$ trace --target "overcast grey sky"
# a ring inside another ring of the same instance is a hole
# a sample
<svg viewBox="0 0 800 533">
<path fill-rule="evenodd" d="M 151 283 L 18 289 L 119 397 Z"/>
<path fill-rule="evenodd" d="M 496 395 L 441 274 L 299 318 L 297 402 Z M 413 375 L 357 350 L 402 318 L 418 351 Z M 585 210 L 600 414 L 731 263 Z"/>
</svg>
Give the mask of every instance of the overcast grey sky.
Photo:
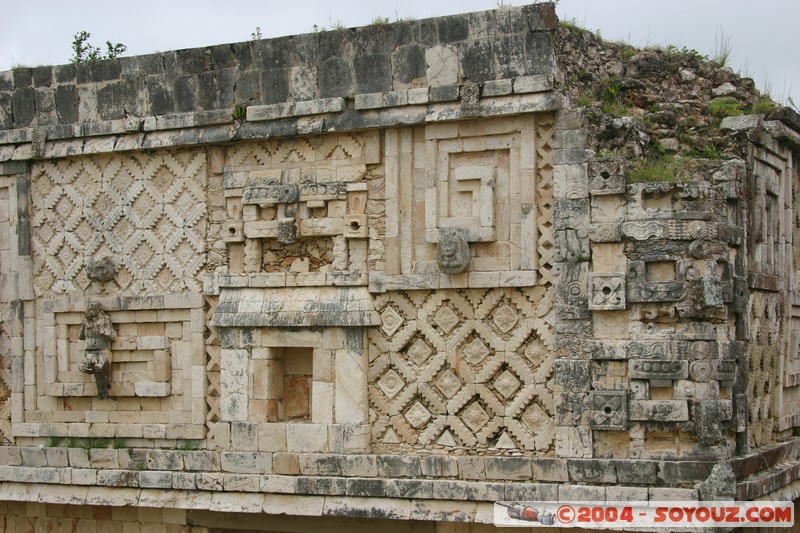
<svg viewBox="0 0 800 533">
<path fill-rule="evenodd" d="M 367 25 L 378 15 L 392 20 L 408 17 L 421 18 L 497 8 L 498 0 L 339 0 L 335 1 L 305 0 L 260 1 L 252 0 L 141 0 L 134 2 L 99 0 L 12 0 L 3 7 L 4 27 L 0 35 L 0 70 L 7 70 L 16 65 L 67 64 L 71 55 L 71 43 L 75 33 L 84 29 L 92 34 L 91 43 L 101 45 L 108 40 L 126 44 L 130 55 L 248 40 L 258 26 L 265 38 L 313 31 L 313 26 L 329 26 L 338 22 L 347 26 Z M 774 98 L 784 102 L 791 94 L 800 106 L 800 62 L 796 57 L 800 47 L 796 25 L 800 17 L 800 0 L 560 0 L 557 6 L 558 17 L 574 19 L 580 26 L 599 31 L 605 39 L 627 41 L 636 46 L 673 44 L 713 56 L 716 34 L 722 32 L 729 37 L 732 50 L 731 66 L 755 79 L 759 89 L 769 88 Z M 504 4 L 521 5 L 534 1 L 504 0 Z"/>
</svg>

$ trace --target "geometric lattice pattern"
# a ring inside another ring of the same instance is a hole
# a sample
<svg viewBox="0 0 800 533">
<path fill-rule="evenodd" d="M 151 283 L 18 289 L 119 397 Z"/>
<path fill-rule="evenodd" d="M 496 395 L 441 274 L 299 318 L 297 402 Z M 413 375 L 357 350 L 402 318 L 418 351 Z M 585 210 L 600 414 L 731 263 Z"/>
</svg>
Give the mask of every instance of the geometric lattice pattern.
<svg viewBox="0 0 800 533">
<path fill-rule="evenodd" d="M 377 296 L 376 307 L 385 324 L 370 330 L 369 398 L 373 424 L 373 448 L 390 450 L 399 443 L 419 449 L 454 449 L 463 446 L 478 450 L 507 449 L 544 453 L 552 449 L 555 429 L 553 394 L 550 387 L 551 371 L 554 358 L 552 350 L 553 330 L 543 318 L 552 307 L 552 292 L 541 286 L 530 289 L 452 290 L 396 292 Z"/>
<path fill-rule="evenodd" d="M 778 396 L 775 392 L 779 379 L 778 370 L 783 352 L 783 345 L 778 341 L 785 336 L 783 325 L 782 300 L 780 294 L 760 291 L 752 291 L 751 296 L 750 327 L 751 338 L 747 348 L 749 367 L 747 395 L 748 399 L 748 429 L 749 445 L 754 448 L 761 447 L 774 441 L 775 420 L 778 413 Z"/>
<path fill-rule="evenodd" d="M 555 144 L 555 117 L 551 114 L 538 114 L 536 118 L 536 183 L 536 197 L 537 251 L 539 258 L 539 285 L 551 286 L 553 282 L 553 276 L 551 271 L 553 258 L 554 236 L 553 224 L 554 218 L 554 206 L 555 202 L 553 189 L 554 179 L 554 161 L 553 156 Z"/>
<path fill-rule="evenodd" d="M 32 170 L 32 237 L 36 295 L 48 295 L 85 291 L 91 284 L 84 269 L 89 259 L 105 255 L 114 259 L 119 269 L 113 281 L 117 292 L 140 295 L 169 292 L 198 291 L 203 287 L 198 275 L 204 261 L 207 210 L 205 201 L 206 167 L 205 151 L 184 150 L 107 156 L 86 157 L 36 163 Z"/>
</svg>

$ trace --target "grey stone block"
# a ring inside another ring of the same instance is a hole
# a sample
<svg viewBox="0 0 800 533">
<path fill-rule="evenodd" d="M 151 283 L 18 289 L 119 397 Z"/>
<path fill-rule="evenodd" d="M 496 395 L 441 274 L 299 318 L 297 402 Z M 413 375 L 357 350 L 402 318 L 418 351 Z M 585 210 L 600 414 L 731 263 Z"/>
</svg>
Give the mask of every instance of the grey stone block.
<svg viewBox="0 0 800 533">
<path fill-rule="evenodd" d="M 429 98 L 430 102 L 444 102 L 457 100 L 459 96 L 459 85 L 442 85 L 444 86 L 431 87 L 429 93 Z"/>
<path fill-rule="evenodd" d="M 566 459 L 535 458 L 531 458 L 532 479 L 536 481 L 544 481 L 565 482 L 569 481 L 569 477 L 567 463 Z"/>
<path fill-rule="evenodd" d="M 500 483 L 470 482 L 450 480 L 431 480 L 433 489 L 432 493 L 434 499 L 453 500 L 488 501 L 495 501 L 503 499 L 505 492 L 504 484 Z"/>
<path fill-rule="evenodd" d="M 172 488 L 182 490 L 194 490 L 197 488 L 196 481 L 196 474 L 180 472 L 175 472 L 177 473 L 172 473 Z"/>
<path fill-rule="evenodd" d="M 124 470 L 100 470 L 97 474 L 97 484 L 101 486 L 116 487 L 126 487 L 139 488 L 139 472 L 136 472 Z"/>
<path fill-rule="evenodd" d="M 658 478 L 662 480 L 667 484 L 673 486 L 677 485 L 698 483 L 705 480 L 709 475 L 714 465 L 712 462 L 700 461 L 666 461 L 658 463 Z"/>
<path fill-rule="evenodd" d="M 341 469 L 342 475 L 350 477 L 374 477 L 378 476 L 378 467 L 375 455 L 347 455 L 341 457 Z"/>
<path fill-rule="evenodd" d="M 391 478 L 404 477 L 418 477 L 422 474 L 421 461 L 420 457 L 411 456 L 389 455 L 381 455 L 377 457 L 378 475 L 381 477 Z"/>
<path fill-rule="evenodd" d="M 33 77 L 33 73 L 31 68 L 22 67 L 22 68 L 12 69 L 13 84 L 15 89 L 18 89 L 28 87 L 32 84 Z"/>
<path fill-rule="evenodd" d="M 362 109 L 371 109 L 383 107 L 383 93 L 358 94 L 355 95 L 355 109 L 359 110 Z"/>
<path fill-rule="evenodd" d="M 383 497 L 385 494 L 385 481 L 381 479 L 357 478 L 348 478 L 346 481 L 346 494 L 349 496 L 374 497 Z"/>
<path fill-rule="evenodd" d="M 350 63 L 346 60 L 335 57 L 331 57 L 321 62 L 319 73 L 320 94 L 323 98 L 343 96 L 352 94 L 352 85 L 353 83 Z M 366 91 L 358 91 L 364 93 L 377 91 L 371 90 Z"/>
<path fill-rule="evenodd" d="M 420 465 L 423 476 L 432 477 L 458 477 L 459 473 L 458 461 L 456 457 L 446 456 L 427 456 L 420 459 Z"/>
<path fill-rule="evenodd" d="M 499 96 L 511 94 L 512 88 L 512 79 L 501 79 L 497 80 L 486 81 L 483 87 L 482 94 L 483 97 Z"/>
<path fill-rule="evenodd" d="M 392 89 L 392 77 L 390 56 L 387 54 L 356 54 L 353 60 L 353 65 L 355 73 L 356 85 L 356 93 L 362 93 L 387 92 Z"/>
<path fill-rule="evenodd" d="M 221 452 L 220 458 L 222 471 L 237 473 L 261 473 L 265 474 L 271 472 L 272 467 L 271 462 L 272 457 L 270 453 L 254 452 Z"/>
<path fill-rule="evenodd" d="M 51 448 L 45 448 L 45 453 L 47 462 L 47 466 L 54 467 L 68 467 L 69 465 L 68 452 L 66 448 Z M 4 462 L 0 459 L 0 464 L 10 464 Z"/>
<path fill-rule="evenodd" d="M 505 480 L 530 480 L 532 476 L 532 472 L 530 459 L 518 457 L 488 457 L 485 459 L 486 479 Z"/>
<path fill-rule="evenodd" d="M 418 78 L 423 78 L 426 74 L 426 66 L 423 48 L 416 44 L 410 44 L 405 46 L 399 46 L 393 54 L 394 70 L 393 75 L 400 83 L 407 84 Z"/>
<path fill-rule="evenodd" d="M 70 466 L 73 468 L 91 468 L 88 450 L 77 448 L 69 448 L 68 453 Z M 21 464 L 21 455 L 19 461 L 17 464 Z M 13 464 L 12 462 L 7 464 Z"/>
<path fill-rule="evenodd" d="M 47 460 L 44 448 L 34 447 L 21 447 L 20 450 L 22 462 L 22 466 L 35 467 L 42 467 L 47 466 Z"/>
<path fill-rule="evenodd" d="M 259 492 L 261 489 L 261 477 L 256 475 L 238 474 L 223 474 L 223 487 L 226 492 Z"/>
<path fill-rule="evenodd" d="M 301 476 L 296 479 L 296 494 L 323 495 L 344 495 L 346 491 L 346 479 L 339 477 L 305 477 Z"/>
<path fill-rule="evenodd" d="M 219 454 L 211 451 L 188 451 L 183 453 L 183 458 L 186 470 L 193 471 L 218 471 L 221 467 Z"/>
<path fill-rule="evenodd" d="M 491 41 L 484 39 L 459 43 L 458 48 L 461 61 L 461 67 L 464 77 L 477 83 L 496 79 L 495 57 L 493 51 L 493 45 Z"/>
<path fill-rule="evenodd" d="M 147 469 L 154 470 L 175 471 L 184 469 L 183 456 L 183 452 L 168 450 L 150 450 L 146 451 Z"/>
<path fill-rule="evenodd" d="M 463 457 L 457 457 L 456 459 L 458 466 L 459 477 L 462 479 L 486 479 L 485 457 L 465 456 Z"/>
<path fill-rule="evenodd" d="M 343 475 L 341 456 L 330 454 L 299 454 L 298 459 L 301 474 L 309 476 L 318 476 Z"/>
<path fill-rule="evenodd" d="M 14 119 L 14 128 L 26 128 L 30 126 L 35 115 L 35 98 L 33 88 L 22 88 L 14 91 L 11 97 L 11 106 Z"/>
<path fill-rule="evenodd" d="M 556 484 L 532 483 L 506 483 L 505 486 L 504 500 L 509 501 L 558 501 L 559 497 L 558 491 L 560 486 Z"/>
<path fill-rule="evenodd" d="M 563 502 L 603 502 L 606 498 L 605 487 L 581 485 L 563 485 L 559 487 L 559 500 Z"/>
<path fill-rule="evenodd" d="M 615 466 L 617 477 L 617 482 L 621 484 L 636 484 L 647 485 L 656 483 L 657 479 L 656 475 L 657 469 L 657 463 L 653 461 L 633 460 L 615 460 L 610 462 Z"/>
<path fill-rule="evenodd" d="M 608 461 L 594 459 L 585 460 L 575 459 L 571 459 L 567 461 L 570 481 L 577 482 L 602 483 L 617 483 L 617 476 L 614 465 Z"/>
<path fill-rule="evenodd" d="M 267 475 L 260 478 L 260 488 L 261 492 L 291 494 L 295 492 L 295 483 L 296 479 L 294 476 L 272 475 Z"/>
<path fill-rule="evenodd" d="M 648 501 L 648 489 L 641 487 L 611 486 L 606 487 L 606 499 L 610 502 L 644 502 Z"/>
<path fill-rule="evenodd" d="M 140 488 L 163 488 L 167 489 L 172 488 L 173 482 L 173 476 L 171 472 L 155 471 L 148 471 L 139 473 L 139 484 Z"/>
<path fill-rule="evenodd" d="M 698 491 L 695 489 L 658 487 L 651 487 L 648 489 L 650 501 L 696 501 L 698 498 Z"/>
<path fill-rule="evenodd" d="M 385 496 L 391 498 L 422 499 L 429 499 L 433 498 L 433 485 L 430 480 L 410 479 L 389 479 L 385 481 Z"/>
<path fill-rule="evenodd" d="M 224 477 L 222 473 L 214 473 L 198 473 L 195 478 L 196 484 L 198 490 L 217 491 L 223 491 L 223 481 Z"/>
</svg>

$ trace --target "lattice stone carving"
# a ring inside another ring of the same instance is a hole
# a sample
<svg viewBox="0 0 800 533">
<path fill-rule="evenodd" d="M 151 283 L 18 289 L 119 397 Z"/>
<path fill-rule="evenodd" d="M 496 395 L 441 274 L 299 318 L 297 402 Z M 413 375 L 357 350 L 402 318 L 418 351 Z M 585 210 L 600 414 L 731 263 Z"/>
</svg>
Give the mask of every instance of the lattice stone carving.
<svg viewBox="0 0 800 533">
<path fill-rule="evenodd" d="M 555 428 L 553 395 L 548 385 L 553 363 L 551 326 L 542 319 L 552 305 L 551 291 L 540 287 L 535 289 L 450 290 L 383 293 L 377 298 L 376 307 L 383 319 L 383 326 L 370 330 L 369 396 L 373 419 L 373 444 L 388 450 L 400 443 L 422 449 L 437 449 L 467 446 L 483 449 L 497 448 L 544 452 L 552 448 Z"/>
<path fill-rule="evenodd" d="M 119 270 L 113 280 L 117 293 L 142 295 L 168 292 L 201 291 L 202 285 L 199 273 L 205 261 L 207 213 L 204 188 L 207 180 L 205 153 L 200 150 L 162 151 L 154 154 L 108 155 L 40 162 L 34 165 L 31 173 L 32 235 L 35 289 L 40 296 L 85 291 L 91 284 L 85 268 L 93 257 L 112 256 Z"/>
<path fill-rule="evenodd" d="M 778 340 L 785 334 L 783 326 L 784 318 L 780 294 L 754 291 L 751 296 L 752 300 L 750 316 L 750 341 L 747 346 L 747 355 L 749 367 L 747 395 L 749 412 L 748 434 L 750 446 L 754 448 L 768 444 L 774 440 L 773 432 L 777 413 L 778 397 L 775 393 L 779 381 L 778 374 L 782 352 L 782 345 Z"/>
</svg>

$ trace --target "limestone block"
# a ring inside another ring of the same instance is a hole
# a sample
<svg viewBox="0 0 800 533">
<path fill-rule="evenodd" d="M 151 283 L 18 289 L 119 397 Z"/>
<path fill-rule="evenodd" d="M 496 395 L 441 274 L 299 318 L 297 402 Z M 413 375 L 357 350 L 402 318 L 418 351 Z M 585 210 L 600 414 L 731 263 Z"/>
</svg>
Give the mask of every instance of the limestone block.
<svg viewBox="0 0 800 533">
<path fill-rule="evenodd" d="M 260 476 L 260 492 L 271 493 L 278 493 L 293 494 L 295 491 L 295 476 L 268 475 Z"/>
<path fill-rule="evenodd" d="M 272 468 L 272 457 L 270 453 L 254 452 L 222 452 L 220 455 L 221 467 L 223 471 L 235 473 L 261 473 L 265 474 L 271 472 Z"/>
<path fill-rule="evenodd" d="M 514 79 L 514 93 L 522 93 L 543 92 L 551 90 L 553 87 L 553 81 L 551 77 L 542 75 L 531 75 L 529 76 L 519 76 Z"/>
<path fill-rule="evenodd" d="M 426 76 L 430 87 L 438 87 L 452 85 L 458 83 L 459 64 L 457 51 L 452 46 L 434 46 L 425 50 L 425 60 L 427 65 Z"/>
<path fill-rule="evenodd" d="M 258 424 L 257 432 L 258 446 L 259 451 L 281 452 L 287 450 L 286 431 L 286 424 L 282 423 L 271 423 L 267 424 Z"/>
<path fill-rule="evenodd" d="M 333 423 L 334 389 L 334 384 L 329 382 L 313 381 L 311 395 L 312 402 L 311 409 L 311 419 L 314 423 L 325 424 Z"/>
<path fill-rule="evenodd" d="M 363 424 L 367 422 L 368 410 L 366 379 L 366 355 L 359 352 L 348 350 L 338 350 L 335 354 L 335 422 L 340 423 Z"/>
<path fill-rule="evenodd" d="M 241 474 L 223 474 L 223 486 L 225 491 L 236 492 L 260 492 L 261 476 Z"/>
<path fill-rule="evenodd" d="M 287 449 L 291 452 L 326 452 L 328 449 L 328 429 L 325 424 L 288 424 L 286 428 L 287 432 Z"/>
<path fill-rule="evenodd" d="M 223 420 L 247 420 L 248 394 L 248 352 L 244 350 L 223 349 L 220 354 L 221 358 L 220 383 L 220 414 Z"/>
<path fill-rule="evenodd" d="M 566 484 L 559 487 L 559 501 L 564 502 L 602 502 L 606 501 L 606 487 L 591 486 L 585 485 L 572 485 Z"/>
<path fill-rule="evenodd" d="M 695 489 L 656 487 L 648 488 L 650 502 L 651 501 L 698 501 L 698 491 Z"/>
</svg>

